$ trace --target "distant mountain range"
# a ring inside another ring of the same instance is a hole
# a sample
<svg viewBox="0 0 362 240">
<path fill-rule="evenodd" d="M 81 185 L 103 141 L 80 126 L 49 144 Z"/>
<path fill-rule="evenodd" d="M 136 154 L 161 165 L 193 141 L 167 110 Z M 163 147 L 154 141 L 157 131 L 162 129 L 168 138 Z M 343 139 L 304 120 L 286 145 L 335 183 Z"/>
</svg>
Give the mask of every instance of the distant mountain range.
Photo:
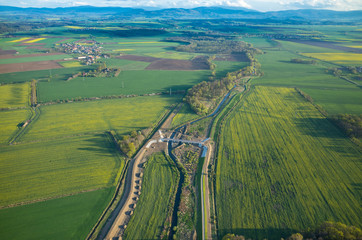
<svg viewBox="0 0 362 240">
<path fill-rule="evenodd" d="M 116 16 L 120 18 L 167 19 L 272 19 L 281 20 L 285 19 L 314 20 L 319 20 L 324 21 L 335 20 L 342 21 L 340 20 L 358 21 L 362 20 L 362 11 L 340 11 L 307 9 L 299 10 L 293 10 L 266 12 L 260 12 L 253 10 L 244 8 L 214 7 L 201 7 L 189 9 L 179 8 L 157 9 L 130 8 L 114 7 L 99 7 L 87 6 L 60 8 L 22 8 L 6 6 L 0 6 L 0 11 L 3 19 L 7 16 L 21 15 L 44 16 L 55 16 L 70 15 L 96 17 L 101 15 Z"/>
</svg>

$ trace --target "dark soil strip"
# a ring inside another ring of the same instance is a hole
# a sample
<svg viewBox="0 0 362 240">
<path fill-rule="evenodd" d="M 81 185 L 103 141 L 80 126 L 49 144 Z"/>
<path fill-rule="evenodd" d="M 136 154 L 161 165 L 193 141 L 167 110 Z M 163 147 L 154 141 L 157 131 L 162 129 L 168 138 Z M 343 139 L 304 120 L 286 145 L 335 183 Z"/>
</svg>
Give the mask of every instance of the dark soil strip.
<svg viewBox="0 0 362 240">
<path fill-rule="evenodd" d="M 16 63 L 12 64 L 1 64 L 0 67 L 0 73 L 6 73 L 21 72 L 39 70 L 46 70 L 50 69 L 63 68 L 63 66 L 62 66 L 55 61 L 40 61 L 38 62 Z"/>
<path fill-rule="evenodd" d="M 1 55 L 5 55 L 16 54 L 17 51 L 15 50 L 4 50 L 0 49 L 0 58 L 1 56 Z"/>
</svg>

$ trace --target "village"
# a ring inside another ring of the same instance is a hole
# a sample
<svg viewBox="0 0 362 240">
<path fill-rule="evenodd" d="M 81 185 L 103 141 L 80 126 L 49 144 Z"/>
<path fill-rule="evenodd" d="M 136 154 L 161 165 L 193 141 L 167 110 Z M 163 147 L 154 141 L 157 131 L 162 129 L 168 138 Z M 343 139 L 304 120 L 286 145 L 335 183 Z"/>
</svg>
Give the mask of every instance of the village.
<svg viewBox="0 0 362 240">
<path fill-rule="evenodd" d="M 97 60 L 101 58 L 101 57 L 105 58 L 109 58 L 109 55 L 106 54 L 102 54 L 102 43 L 101 43 L 94 41 L 86 41 L 82 42 L 78 42 L 64 43 L 60 44 L 60 48 L 59 50 L 66 53 L 77 54 L 82 55 L 75 58 L 76 59 L 84 61 L 86 65 L 91 65 L 97 62 Z M 73 60 L 70 58 L 66 58 L 68 59 L 63 59 L 66 60 Z"/>
</svg>

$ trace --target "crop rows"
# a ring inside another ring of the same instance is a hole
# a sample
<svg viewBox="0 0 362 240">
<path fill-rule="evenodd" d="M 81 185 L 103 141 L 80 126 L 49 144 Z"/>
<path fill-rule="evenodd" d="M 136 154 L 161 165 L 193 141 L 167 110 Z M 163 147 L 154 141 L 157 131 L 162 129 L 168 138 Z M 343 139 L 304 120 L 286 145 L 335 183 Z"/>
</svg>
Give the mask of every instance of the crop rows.
<svg viewBox="0 0 362 240">
<path fill-rule="evenodd" d="M 302 99 L 295 90 L 287 88 L 257 87 L 229 116 L 221 133 L 217 159 L 216 192 L 216 205 L 218 217 L 219 236 L 230 232 L 244 235 L 248 237 L 260 239 L 266 237 L 270 239 L 285 237 L 292 231 L 299 231 L 308 227 L 312 227 L 326 220 L 341 221 L 348 224 L 361 225 L 360 193 L 357 187 L 361 180 L 360 172 L 361 152 L 358 148 L 326 119 L 309 103 Z"/>
<path fill-rule="evenodd" d="M 76 193 L 84 191 L 107 187 L 116 186 L 115 182 L 124 165 L 124 161 L 122 161 L 111 141 L 106 135 L 101 135 L 97 136 L 88 136 L 81 138 L 66 139 L 44 143 L 26 144 L 7 146 L 1 147 L 0 154 L 0 180 L 1 184 L 0 189 L 0 206 L 46 198 Z"/>
</svg>

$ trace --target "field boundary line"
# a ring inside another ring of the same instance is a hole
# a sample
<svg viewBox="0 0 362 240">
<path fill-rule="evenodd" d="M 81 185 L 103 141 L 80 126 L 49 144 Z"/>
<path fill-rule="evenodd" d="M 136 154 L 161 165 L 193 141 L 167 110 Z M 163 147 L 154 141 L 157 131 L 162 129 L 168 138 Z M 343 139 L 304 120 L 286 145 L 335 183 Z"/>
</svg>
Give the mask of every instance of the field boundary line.
<svg viewBox="0 0 362 240">
<path fill-rule="evenodd" d="M 43 202 L 55 199 L 58 199 L 76 195 L 84 193 L 91 192 L 103 189 L 105 189 L 108 187 L 100 187 L 102 188 L 97 188 L 93 189 L 85 190 L 73 193 L 61 195 L 50 197 L 45 198 L 41 198 L 33 200 L 11 204 L 10 205 L 0 206 L 0 209 L 6 209 L 16 207 L 23 206 L 35 203 Z"/>
</svg>

